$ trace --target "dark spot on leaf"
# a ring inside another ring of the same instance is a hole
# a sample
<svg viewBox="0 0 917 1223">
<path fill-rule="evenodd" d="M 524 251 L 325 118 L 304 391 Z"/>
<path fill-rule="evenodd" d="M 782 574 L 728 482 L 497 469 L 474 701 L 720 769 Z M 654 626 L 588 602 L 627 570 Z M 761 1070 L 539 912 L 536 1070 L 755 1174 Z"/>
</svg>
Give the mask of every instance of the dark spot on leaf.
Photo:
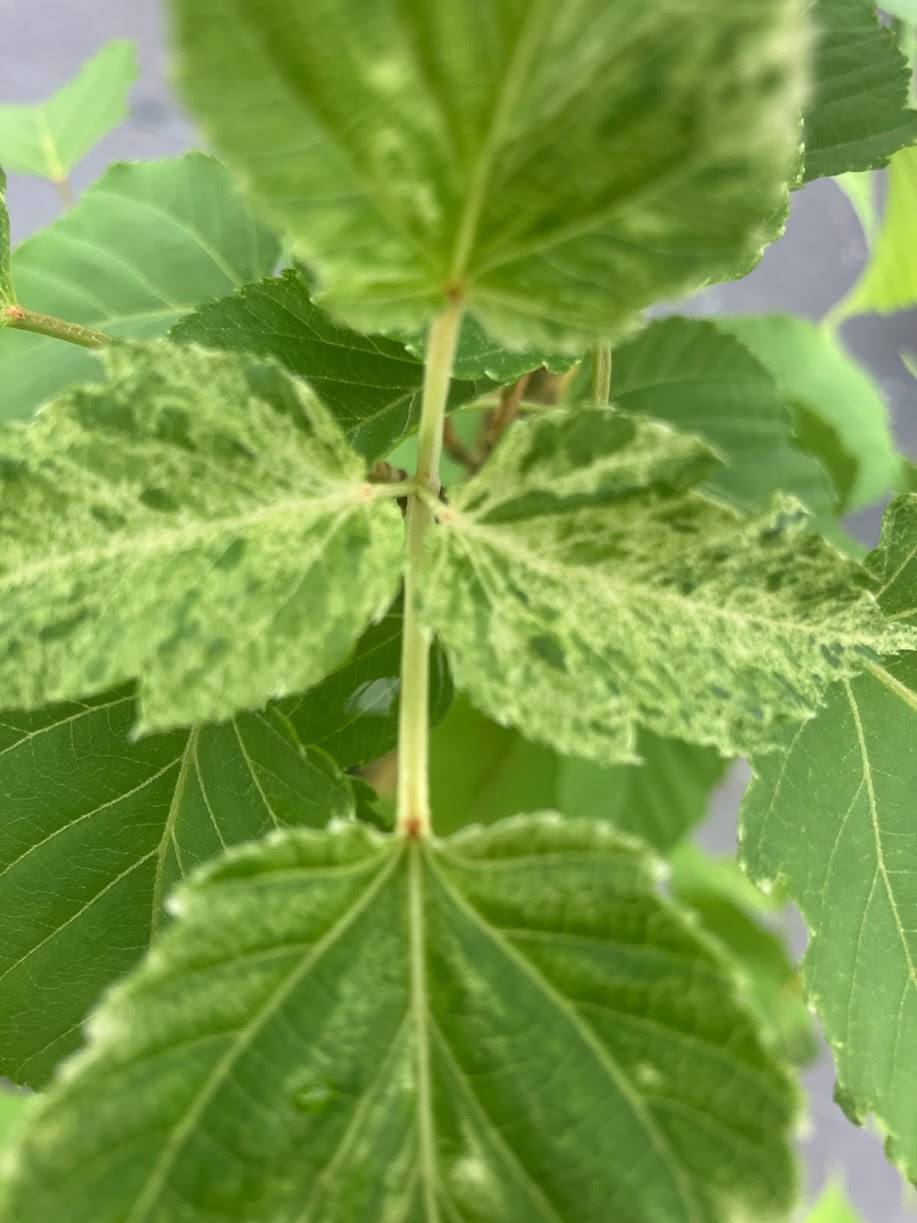
<svg viewBox="0 0 917 1223">
<path fill-rule="evenodd" d="M 215 568 L 222 570 L 231 570 L 237 567 L 245 555 L 247 548 L 247 540 L 238 536 L 226 549 L 215 563 Z"/>
<path fill-rule="evenodd" d="M 148 508 L 159 511 L 173 511 L 177 508 L 177 504 L 173 497 L 164 490 L 156 488 L 146 488 L 141 493 L 139 499 Z"/>
<path fill-rule="evenodd" d="M 565 655 L 559 643 L 553 638 L 545 636 L 538 636 L 530 639 L 529 646 L 533 653 L 552 668 L 560 672 L 565 673 L 567 669 Z"/>
</svg>

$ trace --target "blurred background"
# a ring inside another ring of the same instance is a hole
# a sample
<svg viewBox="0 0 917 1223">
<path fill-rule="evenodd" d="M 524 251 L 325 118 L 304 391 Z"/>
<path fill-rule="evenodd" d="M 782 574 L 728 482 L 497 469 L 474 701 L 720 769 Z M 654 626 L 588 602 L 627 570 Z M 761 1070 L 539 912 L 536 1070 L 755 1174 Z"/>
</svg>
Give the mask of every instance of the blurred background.
<svg viewBox="0 0 917 1223">
<path fill-rule="evenodd" d="M 168 57 L 159 0 L 0 0 L 0 102 L 41 102 L 75 74 L 83 63 L 111 38 L 130 38 L 138 44 L 142 75 L 133 93 L 131 118 L 104 141 L 74 170 L 71 183 L 77 195 L 115 159 L 144 159 L 178 154 L 196 143 L 194 130 L 181 113 L 170 91 Z M 681 309 L 697 314 L 787 312 L 818 321 L 855 281 L 867 255 L 863 233 L 848 201 L 830 180 L 819 180 L 795 195 L 788 233 L 768 251 L 761 265 L 742 281 L 710 289 Z M 917 1223 L 917 1199 L 884 1160 L 878 1136 L 852 1126 L 832 1101 L 833 1069 L 825 1054 L 804 1075 L 810 1098 L 810 1127 L 801 1140 L 812 1197 L 831 1174 L 841 1174 L 852 1199 L 869 1223 Z M 884 394 L 900 446 L 911 458 L 917 458 L 917 382 L 902 363 L 900 352 L 917 354 L 917 313 L 904 313 L 889 317 L 867 316 L 845 323 L 842 335 L 847 348 L 868 368 Z M 60 212 L 60 202 L 52 184 L 11 174 L 7 193 L 14 244 L 51 222 Z M 737 805 L 748 775 L 738 769 L 720 790 L 710 819 L 699 835 L 703 845 L 724 854 L 735 851 Z M 877 541 L 882 505 L 853 516 L 849 528 L 868 546 Z M 790 923 L 789 935 L 798 952 L 806 942 L 800 926 Z M 3 1124 L 3 1101 L 0 1097 L 0 1132 Z"/>
</svg>

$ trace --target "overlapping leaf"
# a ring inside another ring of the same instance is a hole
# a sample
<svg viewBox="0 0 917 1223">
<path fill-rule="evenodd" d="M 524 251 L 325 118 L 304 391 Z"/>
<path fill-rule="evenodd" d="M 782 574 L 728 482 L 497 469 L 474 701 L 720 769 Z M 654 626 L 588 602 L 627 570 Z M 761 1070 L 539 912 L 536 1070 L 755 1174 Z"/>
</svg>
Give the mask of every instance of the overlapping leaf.
<svg viewBox="0 0 917 1223">
<path fill-rule="evenodd" d="M 716 323 L 739 338 L 769 370 L 786 398 L 796 407 L 800 446 L 810 446 L 831 472 L 845 509 L 855 509 L 871 503 L 899 486 L 901 461 L 895 447 L 886 406 L 878 389 L 830 332 L 807 321 L 783 315 L 724 317 Z M 820 432 L 812 427 L 820 423 Z"/>
<path fill-rule="evenodd" d="M 371 460 L 383 456 L 418 424 L 424 365 L 399 342 L 379 336 L 366 336 L 336 323 L 312 302 L 304 276 L 290 269 L 280 277 L 244 287 L 238 294 L 212 303 L 175 325 L 169 337 L 180 343 L 194 342 L 214 349 L 241 350 L 273 358 L 312 385 L 357 450 Z M 449 404 L 453 408 L 484 393 L 490 384 L 471 381 L 453 381 Z"/>
<path fill-rule="evenodd" d="M 2 167 L 0 167 L 0 329 L 4 328 L 6 321 L 4 308 L 15 303 L 15 295 L 11 273 L 10 258 L 10 232 L 9 217 L 6 202 L 6 178 Z"/>
<path fill-rule="evenodd" d="M 746 868 L 756 881 L 782 879 L 811 929 L 804 967 L 806 988 L 834 1051 L 841 1103 L 853 1118 L 862 1122 L 872 1113 L 886 1139 L 889 1156 L 913 1178 L 917 1175 L 917 1064 L 912 1053 L 917 1041 L 917 854 L 915 743 L 917 739 L 917 654 L 878 661 L 856 679 L 833 686 L 816 718 L 785 739 L 785 753 L 756 762 L 757 774 L 742 807 L 742 851 Z M 898 624 L 917 625 L 917 496 L 902 497 L 887 514 L 881 547 L 871 560 L 884 610 Z"/>
<path fill-rule="evenodd" d="M 786 401 L 771 372 L 741 343 L 709 320 L 672 317 L 654 322 L 634 338 L 616 348 L 612 365 L 612 400 L 620 408 L 666 421 L 680 430 L 697 434 L 709 441 L 726 461 L 712 472 L 708 485 L 740 507 L 761 508 L 778 489 L 794 494 L 818 516 L 829 517 L 837 500 L 824 470 L 812 456 L 801 453 L 794 445 L 792 419 Z"/>
<path fill-rule="evenodd" d="M 658 425 L 603 409 L 579 408 L 550 414 L 510 431 L 481 475 L 456 492 L 433 534 L 430 577 L 423 595 L 423 613 L 446 647 L 457 683 L 480 709 L 499 722 L 514 724 L 530 739 L 605 764 L 631 758 L 637 722 L 664 736 L 713 746 L 730 757 L 767 745 L 782 727 L 810 717 L 824 689 L 838 675 L 852 674 L 886 638 L 887 631 L 859 570 L 818 537 L 807 535 L 805 516 L 795 503 L 779 502 L 762 516 L 747 519 L 689 489 L 710 471 L 712 460 L 704 443 Z"/>
<path fill-rule="evenodd" d="M 824 1191 L 810 1213 L 806 1218 L 806 1223 L 862 1223 L 861 1217 L 854 1209 L 845 1191 L 840 1185 L 832 1183 Z"/>
<path fill-rule="evenodd" d="M 116 346 L 104 351 L 109 383 L 76 391 L 55 403 L 27 427 L 9 426 L 0 435 L 0 537 L 3 543 L 0 577 L 0 684 L 8 705 L 27 707 L 88 695 L 139 678 L 139 725 L 147 731 L 219 720 L 308 687 L 346 657 L 364 626 L 384 612 L 398 589 L 403 530 L 395 502 L 377 505 L 359 460 L 314 394 L 273 365 L 166 344 Z"/>
<path fill-rule="evenodd" d="M 458 292 L 491 337 L 507 347 L 564 347 L 622 331 L 646 305 L 753 262 L 781 225 L 796 144 L 805 54 L 800 8 L 790 0 L 748 0 L 740 7 L 713 0 L 662 0 L 643 6 L 588 0 L 559 5 L 550 0 L 493 0 L 485 5 L 449 0 L 367 9 L 362 0 L 339 0 L 303 9 L 283 1 L 172 0 L 184 93 L 215 144 L 244 175 L 255 197 L 319 275 L 327 308 L 361 330 L 418 329 Z"/>
<path fill-rule="evenodd" d="M 608 1217 L 674 1223 L 731 1223 L 739 1217 L 781 1218 L 792 1202 L 795 1178 L 789 1133 L 795 1109 L 794 1090 L 761 1044 L 715 953 L 655 894 L 646 861 L 605 826 L 536 815 L 429 845 L 381 837 L 351 824 L 322 834 L 288 833 L 235 854 L 181 893 L 178 923 L 157 943 L 142 971 L 114 992 L 93 1022 L 95 1042 L 51 1092 L 10 1160 L 0 1213 L 23 1223 L 64 1216 L 73 1223 L 181 1223 L 203 1217 L 342 1223 L 368 1218 L 578 1221 Z"/>
<path fill-rule="evenodd" d="M 64 181 L 74 166 L 106 135 L 127 117 L 127 97 L 137 77 L 136 45 L 125 41 L 112 41 L 86 63 L 76 78 L 64 86 L 45 102 L 33 105 L 0 105 L 0 159 L 9 170 L 46 178 L 56 182 Z"/>
<path fill-rule="evenodd" d="M 323 827 L 330 815 L 348 816 L 354 808 L 348 780 L 324 752 L 303 748 L 279 710 L 239 717 L 230 723 L 130 740 L 135 698 L 128 688 L 86 702 L 53 706 L 33 714 L 7 713 L 0 716 L 0 782 L 5 798 L 0 834 L 0 902 L 4 934 L 0 957 L 0 1074 L 18 1082 L 41 1087 L 61 1059 L 80 1043 L 79 1026 L 104 989 L 133 967 L 161 924 L 163 899 L 193 867 L 231 846 L 283 826 Z"/>
<path fill-rule="evenodd" d="M 914 306 L 917 302 L 917 149 L 908 148 L 896 154 L 889 165 L 886 203 L 881 225 L 864 272 L 849 294 L 831 313 L 835 322 L 866 312 L 889 313 Z"/>
<path fill-rule="evenodd" d="M 271 272 L 277 259 L 278 243 L 243 204 L 226 169 L 213 159 L 197 152 L 179 158 L 111 166 L 70 213 L 16 249 L 11 261 L 21 303 L 30 309 L 93 327 L 119 338 L 149 338 L 159 335 L 197 306 Z M 43 403 L 71 385 L 97 377 L 97 364 L 82 348 L 7 329 L 0 344 L 0 419 L 24 419 Z"/>
<path fill-rule="evenodd" d="M 917 142 L 917 111 L 908 109 L 909 67 L 897 46 L 893 31 L 881 25 L 874 0 L 815 0 L 810 8 L 817 32 L 814 53 L 812 94 L 804 115 L 805 180 L 884 166 L 897 149 Z"/>
</svg>

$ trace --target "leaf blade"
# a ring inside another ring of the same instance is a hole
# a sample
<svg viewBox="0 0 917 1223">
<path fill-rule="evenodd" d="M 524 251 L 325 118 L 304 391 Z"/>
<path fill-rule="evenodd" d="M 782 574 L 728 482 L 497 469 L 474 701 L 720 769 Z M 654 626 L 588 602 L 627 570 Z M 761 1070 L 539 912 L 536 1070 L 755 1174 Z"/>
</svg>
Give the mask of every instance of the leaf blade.
<svg viewBox="0 0 917 1223">
<path fill-rule="evenodd" d="M 127 97 L 138 76 L 136 44 L 116 39 L 108 43 L 84 65 L 76 77 L 44 102 L 33 105 L 0 104 L 0 158 L 14 171 L 62 182 L 77 163 L 106 135 L 128 117 Z"/>
<path fill-rule="evenodd" d="M 233 857 L 183 893 L 182 916 L 133 984 L 119 988 L 96 1025 L 99 1045 L 58 1086 L 19 1148 L 3 1204 L 28 1223 L 65 1193 L 73 1223 L 131 1218 L 137 1223 L 193 1217 L 194 1211 L 220 1209 L 226 1217 L 302 1218 L 340 1223 L 368 1212 L 434 1222 L 457 1216 L 572 1220 L 616 1204 L 641 1217 L 725 1221 L 744 1209 L 775 1215 L 791 1201 L 795 1177 L 787 1135 L 796 1104 L 790 1083 L 763 1050 L 716 957 L 654 893 L 640 853 L 597 825 L 521 817 L 428 849 L 351 827 L 282 837 Z M 159 1071 L 159 1100 L 140 1094 L 141 1123 L 115 1125 L 131 1091 L 149 1071 Z M 241 1084 L 269 1109 L 253 1120 L 225 1106 Z M 628 969 L 631 993 L 589 967 L 589 953 Z M 315 983 L 341 974 L 360 986 L 315 996 Z M 734 1172 L 713 1172 L 717 1141 L 735 1153 Z M 653 1068 L 672 1073 L 672 1101 L 655 1092 Z M 254 1073 L 262 1049 L 285 1033 L 265 1074 Z M 680 982 L 690 979 L 697 1006 L 672 1006 Z M 158 1039 L 128 1019 L 153 1006 Z M 218 1134 L 231 1158 L 214 1165 L 209 1135 Z M 512 1022 L 534 1006 L 542 1021 L 536 1029 Z M 82 1108 L 97 1089 L 91 1127 Z M 358 1033 L 361 1048 L 348 1052 L 347 1032 Z M 605 1004 L 613 1006 L 618 1026 L 602 1017 Z M 692 1102 L 687 1117 L 677 1112 L 675 1100 Z M 172 1004 L 181 994 L 188 1000 L 184 1016 Z M 221 990 L 235 979 L 235 1001 Z M 647 1023 L 639 999 L 652 1000 Z M 568 1057 L 551 1059 L 560 1041 Z M 37 1197 L 23 1194 L 35 1176 Z"/>
<path fill-rule="evenodd" d="M 409 330 L 423 326 L 457 290 L 488 333 L 509 348 L 542 343 L 563 348 L 621 331 L 649 303 L 754 261 L 783 222 L 801 83 L 803 47 L 798 8 L 781 0 L 754 0 L 740 21 L 716 2 L 688 13 L 678 3 L 636 13 L 586 0 L 563 12 L 546 2 L 468 7 L 458 1 L 379 11 L 368 25 L 358 0 L 323 11 L 321 24 L 299 16 L 277 1 L 257 9 L 236 2 L 231 22 L 212 0 L 173 0 L 183 91 L 214 141 L 245 174 L 265 212 L 294 234 L 304 258 L 318 273 L 328 309 L 359 330 Z M 655 77 L 664 64 L 671 110 L 660 106 Z M 352 48 L 346 64 L 328 50 L 341 44 Z M 232 95 L 220 82 L 235 81 Z"/>
<path fill-rule="evenodd" d="M 913 899 L 912 740 L 917 721 L 917 659 L 910 653 L 871 665 L 862 675 L 831 687 L 819 715 L 788 740 L 782 758 L 755 762 L 757 776 L 747 794 L 741 812 L 742 863 L 755 881 L 781 877 L 810 929 L 809 949 L 803 962 L 804 983 L 834 1052 L 840 1102 L 853 1120 L 862 1123 L 871 1112 L 882 1127 L 889 1158 L 912 1176 L 917 1168 L 917 1116 L 914 1066 L 907 1052 L 917 1035 L 917 950 L 913 936 Z M 872 567 L 883 584 L 879 598 L 892 616 L 905 625 L 916 621 L 917 498 L 910 495 L 893 504 Z"/>
<path fill-rule="evenodd" d="M 838 668 L 856 670 L 884 640 L 886 631 L 861 571 L 816 537 L 805 535 L 805 516 L 794 503 L 779 503 L 759 518 L 744 519 L 689 489 L 710 471 L 711 454 L 703 443 L 652 423 L 601 409 L 552 412 L 510 431 L 483 472 L 454 495 L 431 542 L 431 578 L 423 599 L 424 615 L 447 649 L 457 684 L 493 720 L 516 725 L 528 738 L 605 765 L 633 759 L 633 733 L 637 722 L 665 737 L 713 746 L 726 756 L 742 755 L 755 742 L 766 745 L 772 728 L 808 717 Z M 449 583 L 437 579 L 444 567 L 453 575 Z"/>
<path fill-rule="evenodd" d="M 64 217 L 20 245 L 12 255 L 12 270 L 27 308 L 90 326 L 122 339 L 148 339 L 161 334 L 196 306 L 272 271 L 280 246 L 242 202 L 226 169 L 206 154 L 190 153 L 178 158 L 141 163 L 115 163 Z M 97 363 L 82 349 L 51 339 L 6 330 L 0 349 L 0 376 L 5 387 L 0 419 L 26 419 L 40 406 L 71 385 L 97 377 Z"/>
<path fill-rule="evenodd" d="M 315 396 L 273 366 L 162 344 L 113 346 L 103 353 L 110 382 L 70 394 L 24 429 L 9 425 L 2 437 L 5 552 L 0 667 L 9 703 L 26 706 L 88 694 L 139 678 L 140 728 L 148 730 L 216 721 L 310 686 L 346 657 L 366 623 L 383 615 L 396 593 L 400 574 L 402 523 L 396 505 L 375 503 L 360 462 Z M 68 516 L 57 513 L 65 496 Z"/>
</svg>

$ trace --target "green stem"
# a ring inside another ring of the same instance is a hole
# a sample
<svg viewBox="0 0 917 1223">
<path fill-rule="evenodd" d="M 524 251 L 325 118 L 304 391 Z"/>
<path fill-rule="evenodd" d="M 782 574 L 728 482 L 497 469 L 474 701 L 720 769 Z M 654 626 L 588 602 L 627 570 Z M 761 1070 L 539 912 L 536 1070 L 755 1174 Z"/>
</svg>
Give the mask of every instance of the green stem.
<svg viewBox="0 0 917 1223">
<path fill-rule="evenodd" d="M 602 342 L 594 348 L 592 358 L 593 388 L 593 402 L 599 406 L 608 406 L 610 399 L 612 356 L 611 345 L 607 342 Z"/>
<path fill-rule="evenodd" d="M 94 329 L 46 315 L 27 310 L 19 306 L 8 306 L 4 312 L 9 327 L 62 340 L 85 348 L 98 349 L 115 342 L 113 337 Z"/>
<path fill-rule="evenodd" d="M 440 491 L 439 473 L 445 412 L 462 312 L 461 300 L 455 300 L 433 321 L 428 337 L 418 449 L 417 469 L 407 511 L 406 552 L 398 755 L 397 828 L 405 837 L 427 836 L 431 829 L 429 795 L 429 635 L 418 618 L 418 603 L 426 557 L 426 535 L 434 517 L 429 503 Z"/>
</svg>

